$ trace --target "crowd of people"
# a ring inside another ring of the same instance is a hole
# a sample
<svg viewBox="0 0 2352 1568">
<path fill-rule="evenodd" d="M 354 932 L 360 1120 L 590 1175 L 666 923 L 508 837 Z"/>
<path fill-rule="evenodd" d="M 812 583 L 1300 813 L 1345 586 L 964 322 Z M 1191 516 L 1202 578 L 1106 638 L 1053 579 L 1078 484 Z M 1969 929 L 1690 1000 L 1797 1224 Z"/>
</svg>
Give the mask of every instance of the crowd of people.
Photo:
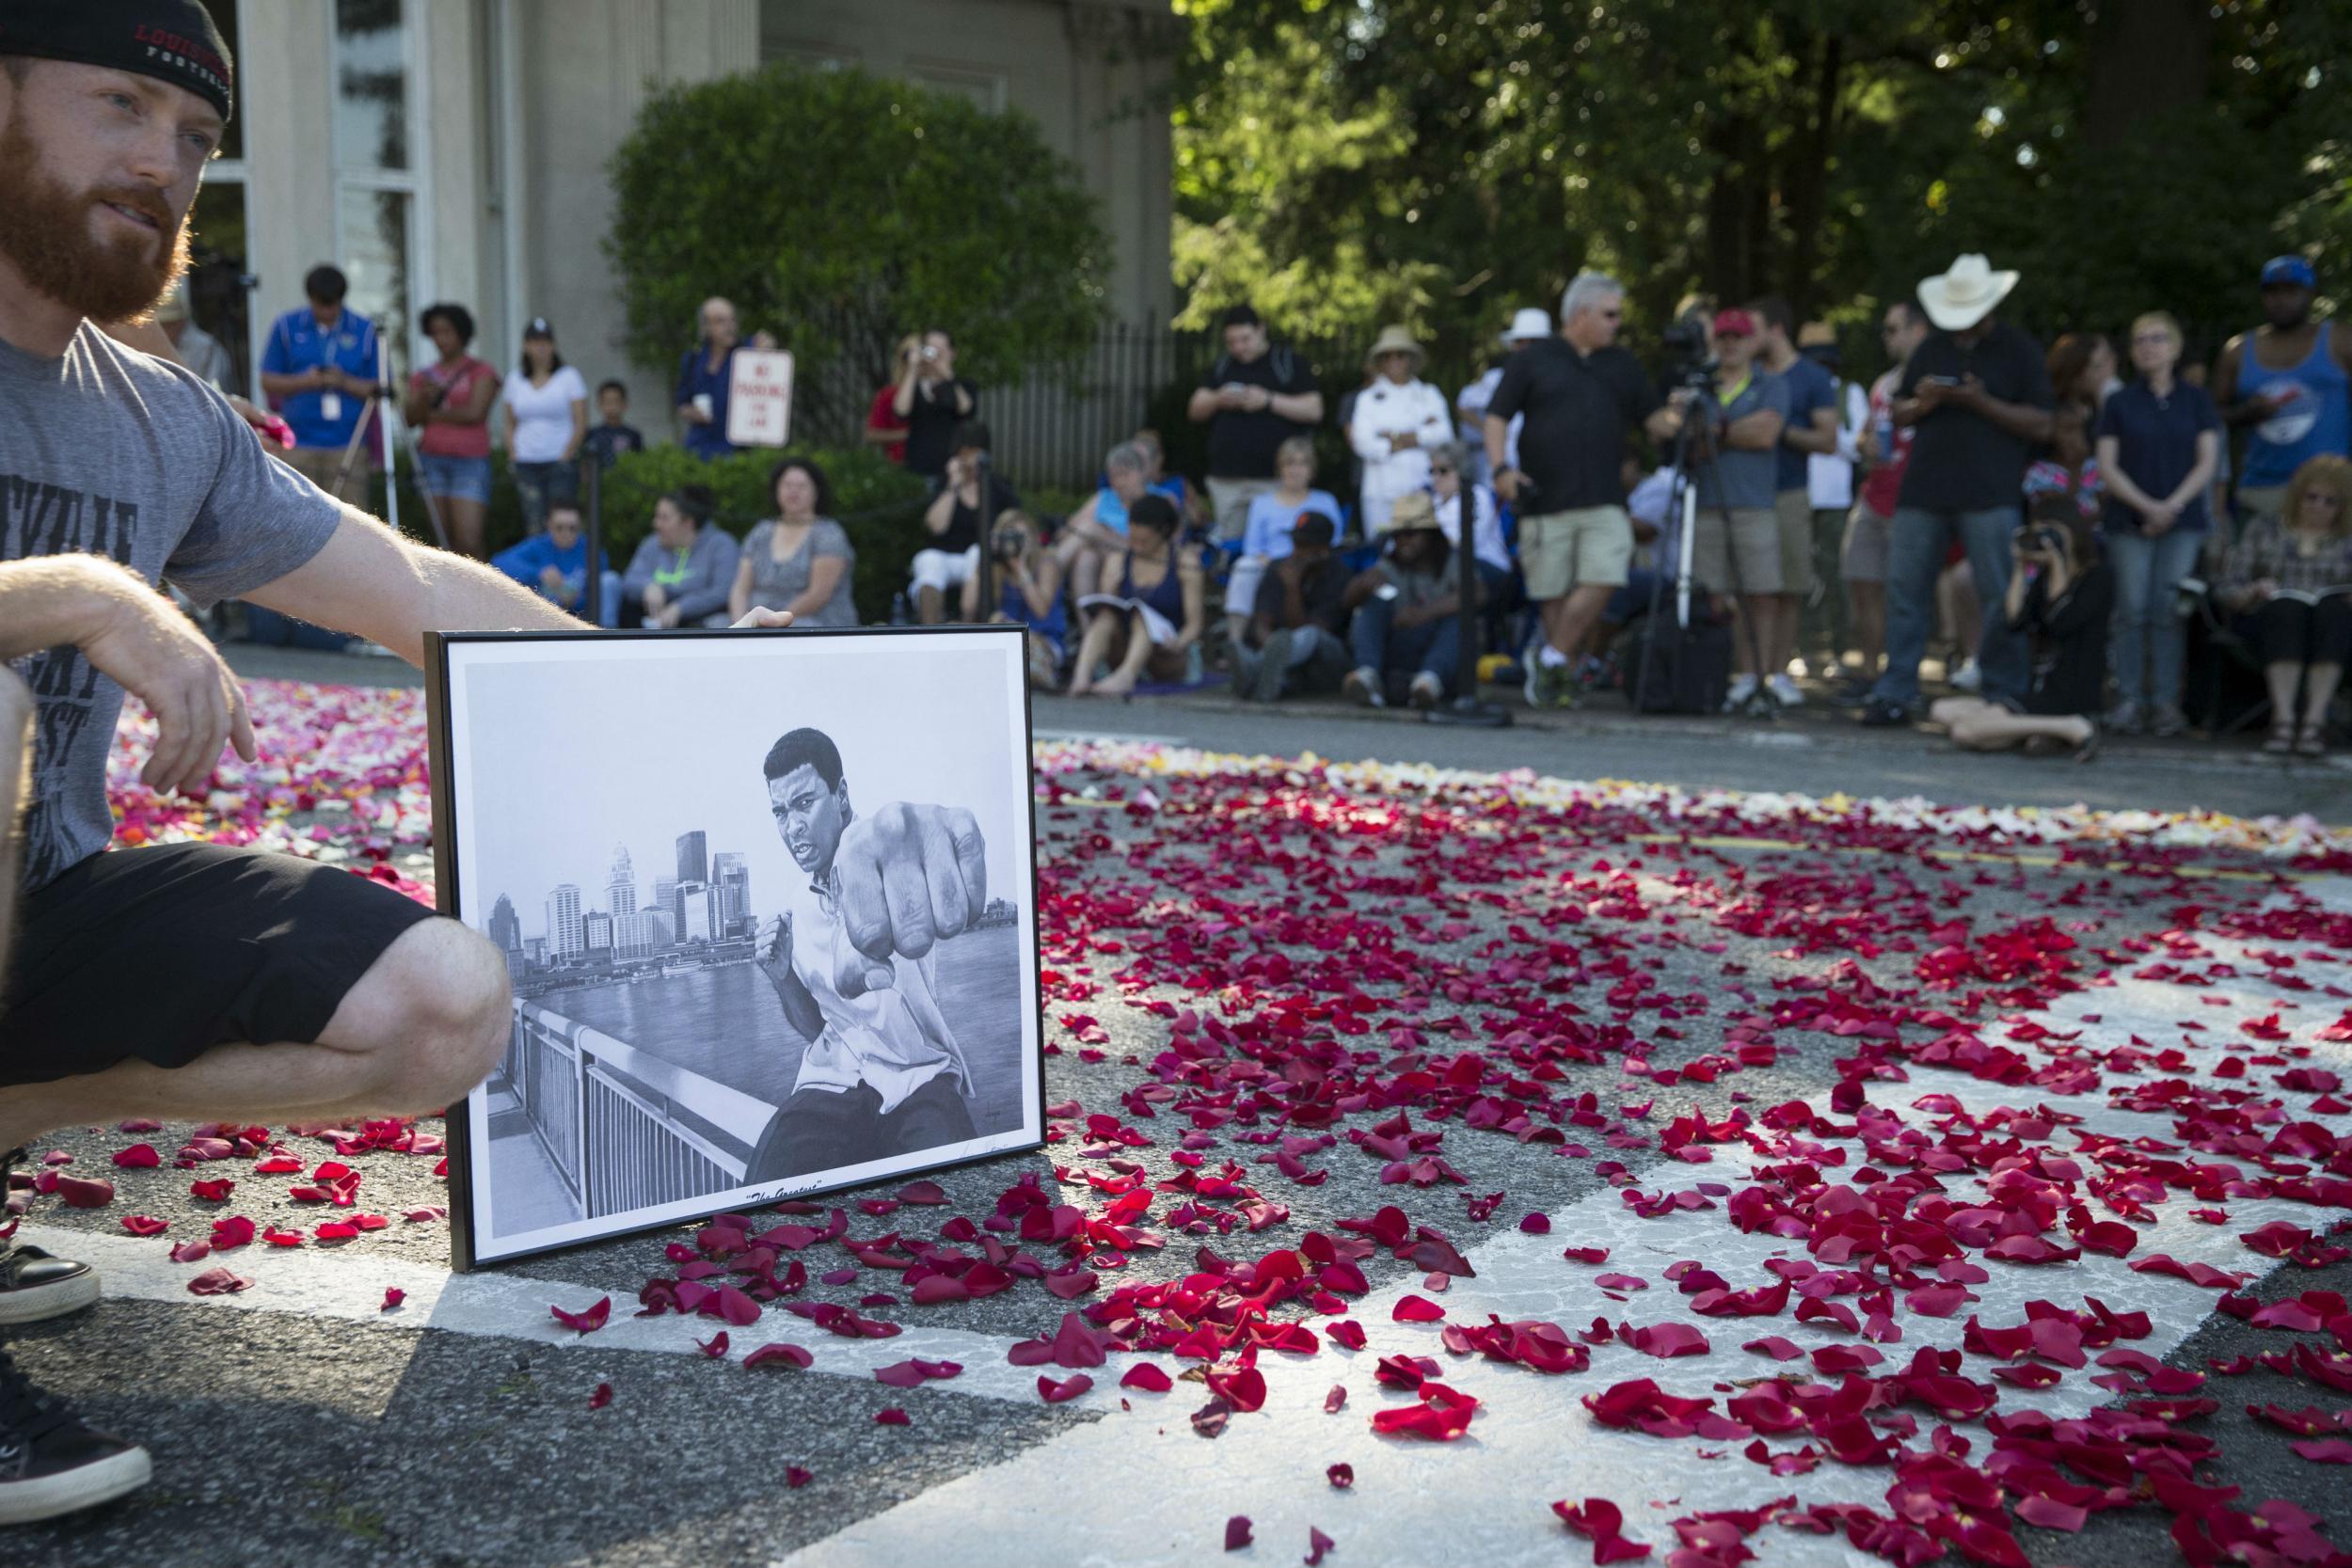
<svg viewBox="0 0 2352 1568">
<path fill-rule="evenodd" d="M 1832 701 L 1876 726 L 1938 721 L 1964 745 L 2055 736 L 2091 755 L 2104 733 L 2185 734 L 2184 655 L 2192 630 L 2259 667 L 2271 751 L 2320 755 L 2351 634 L 2349 341 L 2312 316 L 2316 278 L 2300 257 L 2278 257 L 2260 272 L 2264 322 L 2225 344 L 2207 377 L 2170 314 L 2145 312 L 2119 346 L 2098 332 L 2067 333 L 2047 350 L 1999 313 L 2019 278 L 1968 255 L 1882 312 L 1882 372 L 1867 385 L 1845 375 L 1835 331 L 1770 295 L 1728 308 L 1694 295 L 1678 312 L 1662 377 L 1619 344 L 1626 291 L 1605 275 L 1579 276 L 1550 314 L 1518 309 L 1490 366 L 1451 399 L 1423 377 L 1425 347 L 1402 325 L 1382 329 L 1334 412 L 1350 473 L 1317 486 L 1325 397 L 1311 369 L 1245 304 L 1225 313 L 1220 352 L 1185 405 L 1206 439 L 1200 486 L 1168 474 L 1158 434 L 1144 429 L 1106 452 L 1097 488 L 1066 516 L 1033 515 L 991 457 L 992 435 L 947 329 L 907 334 L 866 417 L 865 442 L 928 483 L 923 543 L 905 565 L 904 621 L 1025 624 L 1039 686 L 1110 695 L 1225 673 L 1248 696 L 1343 692 L 1368 705 L 1437 702 L 1460 666 L 1456 555 L 1467 534 L 1487 646 L 1534 708 L 1567 707 L 1619 684 L 1661 580 L 1730 631 L 1725 711 Z M 589 388 L 535 318 L 507 372 L 470 353 L 475 323 L 462 305 L 436 304 L 421 318 L 438 358 L 412 374 L 402 400 L 421 483 L 454 548 L 482 555 L 497 424 L 531 536 L 491 564 L 575 611 L 590 597 L 578 511 L 580 464 L 643 448 L 619 380 Z M 698 485 L 666 496 L 627 572 L 595 571 L 605 623 L 654 626 L 716 623 L 748 604 L 792 610 L 803 625 L 855 626 L 850 584 L 857 546 L 818 466 L 798 458 L 775 469 L 771 514 L 739 548 Z M 270 333 L 261 385 L 294 434 L 290 462 L 333 494 L 356 496 L 355 433 L 374 382 L 374 326 L 343 306 L 343 276 L 323 265 Z M 733 355 L 747 345 L 731 302 L 710 298 L 677 371 L 674 409 L 686 451 L 724 457 Z M 1929 705 L 1920 673 L 1940 642 L 1947 698 Z"/>
</svg>

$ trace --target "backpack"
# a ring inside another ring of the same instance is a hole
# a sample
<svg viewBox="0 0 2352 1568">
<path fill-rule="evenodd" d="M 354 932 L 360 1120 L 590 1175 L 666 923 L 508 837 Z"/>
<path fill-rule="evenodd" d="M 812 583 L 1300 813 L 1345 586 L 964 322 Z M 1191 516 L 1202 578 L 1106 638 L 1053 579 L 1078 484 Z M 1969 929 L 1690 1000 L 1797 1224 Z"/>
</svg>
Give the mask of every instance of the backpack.
<svg viewBox="0 0 2352 1568">
<path fill-rule="evenodd" d="M 1661 613 L 1647 617 L 1633 630 L 1631 653 L 1621 678 L 1629 703 L 1639 702 L 1637 711 L 1666 714 L 1714 714 L 1720 711 L 1727 694 L 1732 656 L 1731 629 L 1725 623 L 1696 618 L 1688 627 L 1678 625 L 1661 604 Z"/>
</svg>

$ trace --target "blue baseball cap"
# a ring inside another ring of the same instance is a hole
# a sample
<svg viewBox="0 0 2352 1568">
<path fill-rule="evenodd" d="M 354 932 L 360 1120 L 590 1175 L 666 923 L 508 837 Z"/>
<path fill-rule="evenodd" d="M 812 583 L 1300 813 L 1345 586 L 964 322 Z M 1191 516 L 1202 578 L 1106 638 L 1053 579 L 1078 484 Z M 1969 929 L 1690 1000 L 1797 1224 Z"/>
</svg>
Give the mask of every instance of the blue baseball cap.
<svg viewBox="0 0 2352 1568">
<path fill-rule="evenodd" d="M 2265 262 L 2261 271 L 2260 281 L 2264 287 L 2278 285 L 2294 285 L 2308 289 L 2315 289 L 2315 276 L 2310 263 L 2300 256 L 2289 254 L 2276 257 Z"/>
</svg>

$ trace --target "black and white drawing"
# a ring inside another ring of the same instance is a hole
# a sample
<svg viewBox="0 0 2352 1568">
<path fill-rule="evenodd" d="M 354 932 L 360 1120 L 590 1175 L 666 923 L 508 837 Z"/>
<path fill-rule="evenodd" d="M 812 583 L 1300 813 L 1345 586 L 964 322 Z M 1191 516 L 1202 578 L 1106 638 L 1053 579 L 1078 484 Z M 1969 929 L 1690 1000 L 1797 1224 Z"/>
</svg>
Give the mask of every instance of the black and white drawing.
<svg viewBox="0 0 2352 1568">
<path fill-rule="evenodd" d="M 1026 692 L 1020 636 L 976 628 L 932 632 L 468 635 L 441 639 L 430 666 L 440 905 L 504 952 L 515 992 L 513 1036 L 501 1065 L 452 1117 L 453 1229 L 461 1268 L 739 1207 L 1036 1146 L 1043 1136 Z"/>
</svg>

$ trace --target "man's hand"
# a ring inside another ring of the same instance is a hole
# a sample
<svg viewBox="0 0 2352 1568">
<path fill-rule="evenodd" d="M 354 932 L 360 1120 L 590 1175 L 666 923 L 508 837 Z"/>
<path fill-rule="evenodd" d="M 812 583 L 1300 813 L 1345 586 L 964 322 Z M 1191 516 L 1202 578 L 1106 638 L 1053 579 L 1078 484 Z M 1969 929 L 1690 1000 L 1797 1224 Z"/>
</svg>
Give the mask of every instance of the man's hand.
<svg viewBox="0 0 2352 1568">
<path fill-rule="evenodd" d="M 667 603 L 667 594 L 659 583 L 648 583 L 643 594 L 643 600 L 648 617 L 658 616 Z"/>
<path fill-rule="evenodd" d="M 1388 437 L 1392 452 L 1418 449 L 1419 445 L 1417 431 L 1405 431 L 1391 434 Z"/>
<path fill-rule="evenodd" d="M 985 845 L 973 814 L 960 808 L 895 802 L 851 823 L 843 833 L 834 859 L 839 904 L 850 940 L 836 955 L 836 986 L 846 997 L 895 983 L 891 957 L 921 958 L 941 941 L 970 929 L 986 907 Z"/>
<path fill-rule="evenodd" d="M 91 663 L 146 704 L 158 721 L 160 736 L 140 776 L 151 790 L 191 794 L 214 773 L 224 741 L 234 745 L 237 754 L 248 762 L 256 758 L 254 736 L 242 688 L 210 643 L 167 597 L 127 578 L 108 594 L 108 611 L 103 629 L 81 646 Z"/>
<path fill-rule="evenodd" d="M 696 425 L 712 423 L 712 416 L 706 415 L 697 404 L 689 402 L 677 404 L 676 415 L 686 423 Z"/>
<path fill-rule="evenodd" d="M 1982 380 L 1972 372 L 1963 378 L 1957 387 L 1947 388 L 1947 400 L 1957 406 L 1975 412 L 1981 412 L 1990 398 Z"/>
<path fill-rule="evenodd" d="M 731 625 L 730 629 L 781 629 L 792 625 L 794 617 L 790 611 L 767 609 L 762 607 L 753 607 L 741 618 Z"/>
<path fill-rule="evenodd" d="M 1953 384 L 1932 380 L 1921 380 L 1911 394 L 1918 416 L 1923 418 L 1942 407 L 1952 399 L 1956 388 Z"/>
<path fill-rule="evenodd" d="M 2160 537 L 2171 531 L 2178 523 L 2181 509 L 2168 501 L 2155 501 L 2142 511 L 2142 532 L 2145 537 Z"/>
<path fill-rule="evenodd" d="M 792 967 L 793 941 L 792 921 L 788 913 L 775 917 L 760 927 L 755 957 L 755 963 L 773 984 L 779 987 L 796 977 Z"/>
<path fill-rule="evenodd" d="M 549 597 L 561 597 L 565 588 L 565 578 L 560 568 L 551 564 L 543 568 L 540 574 L 540 582 L 543 590 Z"/>
<path fill-rule="evenodd" d="M 1498 497 L 1504 502 L 1513 502 L 1518 499 L 1521 479 L 1519 471 L 1515 468 L 1507 467 L 1497 470 L 1491 477 L 1491 484 Z"/>
</svg>

